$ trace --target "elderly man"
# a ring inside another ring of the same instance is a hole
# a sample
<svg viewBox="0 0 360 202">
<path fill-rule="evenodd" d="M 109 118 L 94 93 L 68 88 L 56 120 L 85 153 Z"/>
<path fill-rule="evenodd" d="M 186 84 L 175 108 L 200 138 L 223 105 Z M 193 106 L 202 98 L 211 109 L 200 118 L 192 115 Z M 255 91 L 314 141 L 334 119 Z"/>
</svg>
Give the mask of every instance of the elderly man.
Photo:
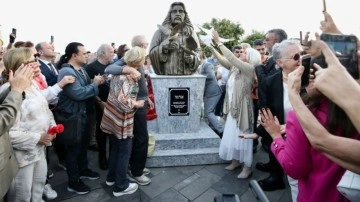
<svg viewBox="0 0 360 202">
<path fill-rule="evenodd" d="M 171 5 L 167 16 L 162 24 L 153 36 L 150 47 L 150 56 L 155 73 L 159 75 L 190 75 L 196 72 L 197 68 L 200 64 L 200 58 L 198 52 L 200 51 L 198 38 L 189 19 L 188 15 L 185 9 L 185 5 L 180 2 L 176 2 Z"/>
</svg>

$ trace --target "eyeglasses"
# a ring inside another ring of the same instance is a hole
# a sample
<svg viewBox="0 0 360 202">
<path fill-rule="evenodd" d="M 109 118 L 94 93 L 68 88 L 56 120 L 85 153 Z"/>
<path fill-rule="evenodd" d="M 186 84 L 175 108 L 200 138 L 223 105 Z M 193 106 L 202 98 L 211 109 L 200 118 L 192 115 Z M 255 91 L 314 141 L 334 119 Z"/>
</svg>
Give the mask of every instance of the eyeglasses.
<svg viewBox="0 0 360 202">
<path fill-rule="evenodd" d="M 292 58 L 284 58 L 285 60 L 289 60 L 293 59 L 295 61 L 299 61 L 301 54 L 300 53 L 296 53 Z"/>
</svg>

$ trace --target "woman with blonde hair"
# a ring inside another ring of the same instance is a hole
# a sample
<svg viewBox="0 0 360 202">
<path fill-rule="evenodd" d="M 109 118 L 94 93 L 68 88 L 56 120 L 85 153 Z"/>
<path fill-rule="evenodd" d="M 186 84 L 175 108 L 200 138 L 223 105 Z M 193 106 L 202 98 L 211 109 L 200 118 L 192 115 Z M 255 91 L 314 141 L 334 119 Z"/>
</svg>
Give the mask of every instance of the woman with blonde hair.
<svg viewBox="0 0 360 202">
<path fill-rule="evenodd" d="M 38 86 L 33 79 L 32 85 L 24 91 L 23 98 L 24 99 L 20 109 L 17 115 L 15 123 L 9 132 L 10 141 L 14 149 L 15 156 L 19 166 L 19 170 L 10 187 L 8 194 L 8 201 L 16 202 L 17 201 L 42 201 L 43 190 L 45 185 L 47 166 L 45 156 L 44 147 L 49 144 L 57 136 L 48 134 L 47 132 L 49 128 L 56 125 L 52 114 L 48 107 L 48 102 L 42 94 Z M 21 64 L 34 69 L 34 78 L 38 77 L 40 73 L 39 65 L 30 48 L 16 48 L 8 51 L 4 56 L 4 64 L 6 68 L 15 72 Z M 1 85 L 0 92 L 7 89 L 8 89 L 9 83 L 8 82 Z M 7 81 L 6 76 L 3 81 Z"/>
<path fill-rule="evenodd" d="M 127 194 L 132 194 L 138 189 L 138 185 L 135 183 L 129 183 L 129 179 L 127 177 L 127 172 L 131 153 L 133 133 L 134 114 L 137 108 L 142 108 L 144 105 L 144 100 L 136 100 L 139 89 L 138 84 L 138 80 L 133 79 L 130 75 L 114 75 L 111 80 L 109 96 L 104 109 L 104 113 L 100 127 L 105 133 L 112 134 L 110 137 L 110 141 L 112 146 L 111 149 L 109 161 L 110 164 L 106 182 L 108 186 L 114 186 L 113 191 L 113 195 L 117 197 Z M 128 67 L 131 67 L 137 69 L 145 64 L 146 49 L 139 47 L 134 47 L 125 53 L 124 59 Z"/>
</svg>

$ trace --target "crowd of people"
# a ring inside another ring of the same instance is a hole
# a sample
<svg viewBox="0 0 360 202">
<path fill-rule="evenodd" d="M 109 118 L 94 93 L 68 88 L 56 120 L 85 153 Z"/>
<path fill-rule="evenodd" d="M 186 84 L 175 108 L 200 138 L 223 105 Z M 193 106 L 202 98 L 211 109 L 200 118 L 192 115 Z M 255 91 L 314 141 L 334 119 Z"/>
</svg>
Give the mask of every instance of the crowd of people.
<svg viewBox="0 0 360 202">
<path fill-rule="evenodd" d="M 270 29 L 264 39 L 256 39 L 252 45 L 244 43 L 234 46 L 230 51 L 221 41 L 217 31 L 212 29 L 212 38 L 218 49 L 212 45 L 198 41 L 183 3 L 172 3 L 163 25 L 172 28 L 185 21 L 186 31 L 169 40 L 159 28 L 150 45 L 144 35 L 137 35 L 132 38 L 130 49 L 125 43 L 116 48 L 108 43 L 100 45 L 93 60 L 89 62 L 89 54 L 82 42 L 71 42 L 66 46 L 65 54 L 56 58 L 54 42 L 40 42 L 35 45 L 30 41 L 16 41 L 16 35 L 10 33 L 10 44 L 0 52 L 0 102 L 1 121 L 0 134 L 1 163 L 0 168 L 0 201 L 41 201 L 58 197 L 47 180 L 54 175 L 49 167 L 49 149 L 52 145 L 58 158 L 58 165 L 66 171 L 68 179 L 67 191 L 85 195 L 91 191 L 82 179 L 97 180 L 101 176 L 89 167 L 87 156 L 88 149 L 97 150 L 99 169 L 108 170 L 105 184 L 112 187 L 115 197 L 136 192 L 139 186 L 146 186 L 152 182 L 147 175 L 151 172 L 146 166 L 149 137 L 147 126 L 147 110 L 155 108 L 148 89 L 149 74 L 190 74 L 195 71 L 206 76 L 204 95 L 204 110 L 209 125 L 220 138 L 219 157 L 230 162 L 224 169 L 231 170 L 243 166 L 237 178 L 246 179 L 252 176 L 253 158 L 260 143 L 269 156 L 269 162 L 256 163 L 255 168 L 271 174 L 258 182 L 263 191 L 271 191 L 285 188 L 285 184 L 289 182 L 293 201 L 349 201 L 336 187 L 346 170 L 360 173 L 360 117 L 355 109 L 360 109 L 357 97 L 360 97 L 360 85 L 347 71 L 327 44 L 316 34 L 311 43 L 287 39 L 287 33 L 282 29 Z M 301 85 L 301 78 L 304 71 L 301 60 L 303 54 L 309 54 L 313 57 L 323 54 L 327 63 L 327 69 L 315 63 L 311 71 L 308 86 Z M 329 14 L 324 12 L 325 20 L 320 22 L 323 33 L 342 34 Z M 196 47 L 190 51 L 181 44 L 182 37 L 192 38 Z M 49 129 L 62 123 L 65 130 L 58 135 L 49 133 Z M 201 51 L 200 43 L 205 44 L 211 51 L 212 57 L 207 59 Z M 171 68 L 175 63 L 177 68 Z"/>
</svg>

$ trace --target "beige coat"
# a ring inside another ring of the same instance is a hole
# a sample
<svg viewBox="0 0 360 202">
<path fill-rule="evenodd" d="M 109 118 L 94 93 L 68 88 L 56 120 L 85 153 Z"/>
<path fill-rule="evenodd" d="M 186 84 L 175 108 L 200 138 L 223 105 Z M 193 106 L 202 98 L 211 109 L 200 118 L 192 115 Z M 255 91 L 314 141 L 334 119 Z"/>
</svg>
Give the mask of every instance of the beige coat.
<svg viewBox="0 0 360 202">
<path fill-rule="evenodd" d="M 254 118 L 253 107 L 251 95 L 252 86 L 253 82 L 254 66 L 248 63 L 241 61 L 235 57 L 233 53 L 223 45 L 218 46 L 223 54 L 223 56 L 218 53 L 214 48 L 210 48 L 212 52 L 221 65 L 226 68 L 230 70 L 228 77 L 230 78 L 231 75 L 235 74 L 235 78 L 234 91 L 232 92 L 227 91 L 225 96 L 223 113 L 225 115 L 229 113 L 237 120 L 237 125 L 241 131 L 248 131 L 252 132 L 254 130 L 253 126 Z M 233 98 L 230 104 L 228 102 L 229 97 L 228 93 L 234 93 L 233 94 Z"/>
<path fill-rule="evenodd" d="M 18 172 L 18 165 L 14 155 L 12 146 L 9 137 L 9 130 L 12 126 L 16 119 L 16 115 L 19 110 L 22 103 L 22 95 L 18 92 L 6 90 L 0 96 L 1 103 L 0 108 L 0 180 L 0 202 L 8 190 L 12 180 Z"/>
</svg>

